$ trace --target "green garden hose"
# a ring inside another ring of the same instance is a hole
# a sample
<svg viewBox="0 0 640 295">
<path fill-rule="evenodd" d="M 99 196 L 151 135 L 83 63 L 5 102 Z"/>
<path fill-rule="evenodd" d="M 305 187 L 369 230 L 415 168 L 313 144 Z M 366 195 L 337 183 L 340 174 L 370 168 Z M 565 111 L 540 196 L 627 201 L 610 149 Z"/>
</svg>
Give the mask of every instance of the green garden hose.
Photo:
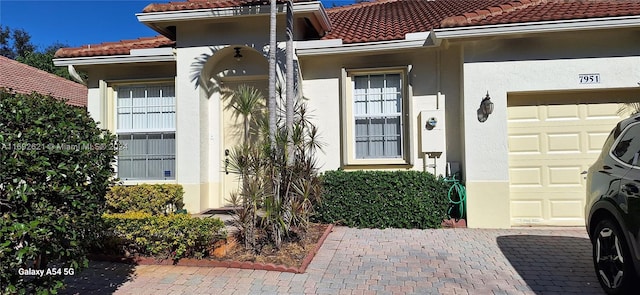
<svg viewBox="0 0 640 295">
<path fill-rule="evenodd" d="M 444 181 L 452 184 L 448 191 L 448 198 L 451 205 L 448 211 L 448 214 L 451 218 L 451 212 L 457 205 L 458 209 L 459 215 L 458 219 L 464 219 L 466 216 L 466 189 L 462 183 L 453 176 L 452 178 L 445 178 Z M 456 201 L 452 196 L 454 191 L 457 196 Z"/>
</svg>

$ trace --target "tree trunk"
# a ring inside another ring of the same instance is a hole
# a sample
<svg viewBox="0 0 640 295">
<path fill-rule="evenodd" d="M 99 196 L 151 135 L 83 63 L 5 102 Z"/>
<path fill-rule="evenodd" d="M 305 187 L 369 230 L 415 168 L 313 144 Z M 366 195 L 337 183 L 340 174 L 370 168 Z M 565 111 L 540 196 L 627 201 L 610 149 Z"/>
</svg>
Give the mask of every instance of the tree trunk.
<svg viewBox="0 0 640 295">
<path fill-rule="evenodd" d="M 269 57 L 269 98 L 268 102 L 269 122 L 269 137 L 272 151 L 275 147 L 275 145 L 277 126 L 277 120 L 276 91 L 276 52 L 277 48 L 276 31 L 277 4 L 276 0 L 270 0 L 270 34 Z"/>
<path fill-rule="evenodd" d="M 244 116 L 243 120 L 244 126 L 244 146 L 248 146 L 249 142 L 249 126 L 249 118 L 248 116 Z"/>
<path fill-rule="evenodd" d="M 292 139 L 294 115 L 294 99 L 295 101 L 294 85 L 293 44 L 293 7 L 292 0 L 288 0 L 286 10 L 286 22 L 287 26 L 286 31 L 286 102 L 286 121 L 287 139 L 286 152 L 288 165 L 292 165 L 294 162 L 293 144 Z"/>
</svg>

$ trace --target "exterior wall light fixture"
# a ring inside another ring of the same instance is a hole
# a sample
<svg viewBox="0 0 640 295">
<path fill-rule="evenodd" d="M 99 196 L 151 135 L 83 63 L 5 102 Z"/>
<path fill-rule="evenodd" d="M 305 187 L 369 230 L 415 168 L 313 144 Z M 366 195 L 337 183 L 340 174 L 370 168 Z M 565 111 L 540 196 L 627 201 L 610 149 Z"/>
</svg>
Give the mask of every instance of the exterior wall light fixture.
<svg viewBox="0 0 640 295">
<path fill-rule="evenodd" d="M 235 53 L 235 55 L 233 57 L 237 60 L 235 61 L 240 61 L 243 56 L 240 52 L 241 47 L 234 47 Z"/>
<path fill-rule="evenodd" d="M 494 108 L 494 104 L 495 103 L 491 102 L 491 98 L 487 90 L 487 93 L 485 97 L 481 100 L 480 106 L 477 113 L 479 122 L 484 122 L 488 119 L 489 115 L 493 113 Z"/>
</svg>

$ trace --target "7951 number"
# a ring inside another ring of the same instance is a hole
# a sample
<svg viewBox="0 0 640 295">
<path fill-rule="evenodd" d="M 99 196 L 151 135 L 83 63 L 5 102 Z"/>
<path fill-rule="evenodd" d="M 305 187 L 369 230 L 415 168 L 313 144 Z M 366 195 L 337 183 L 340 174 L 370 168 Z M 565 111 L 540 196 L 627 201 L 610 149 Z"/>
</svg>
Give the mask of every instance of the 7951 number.
<svg viewBox="0 0 640 295">
<path fill-rule="evenodd" d="M 596 84 L 600 83 L 600 74 L 579 74 L 579 83 L 582 84 Z"/>
</svg>

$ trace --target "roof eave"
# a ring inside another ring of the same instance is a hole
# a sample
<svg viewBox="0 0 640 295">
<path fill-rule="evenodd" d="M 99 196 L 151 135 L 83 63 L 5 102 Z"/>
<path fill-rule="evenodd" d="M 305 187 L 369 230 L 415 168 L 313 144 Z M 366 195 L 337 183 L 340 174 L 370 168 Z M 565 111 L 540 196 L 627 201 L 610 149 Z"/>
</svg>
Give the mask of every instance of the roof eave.
<svg viewBox="0 0 640 295">
<path fill-rule="evenodd" d="M 439 41 L 432 38 L 432 32 L 419 32 L 415 33 L 410 33 L 405 35 L 405 39 L 399 40 L 382 41 L 358 43 L 343 44 L 341 39 L 336 39 L 308 41 L 299 41 L 296 45 L 296 55 L 301 57 L 308 56 L 312 56 L 338 54 L 363 53 L 367 53 L 384 51 L 414 49 L 439 46 Z"/>
<path fill-rule="evenodd" d="M 257 5 L 255 6 L 250 6 L 219 8 L 158 12 L 136 13 L 138 21 L 148 26 L 154 30 L 174 40 L 175 35 L 160 24 L 164 24 L 185 21 L 218 19 L 234 17 L 265 15 L 270 14 L 270 5 Z M 325 32 L 332 30 L 329 18 L 321 2 L 317 1 L 311 2 L 302 2 L 293 4 L 293 10 L 294 14 L 310 13 L 315 17 L 321 28 Z M 285 14 L 285 4 L 278 4 L 277 7 L 278 14 Z"/>
<path fill-rule="evenodd" d="M 324 32 L 328 32 L 332 29 L 329 17 L 323 5 L 320 1 L 314 1 L 312 2 L 301 2 L 293 4 L 293 9 L 294 15 L 297 13 L 309 13 L 313 14 L 321 28 Z"/>
<path fill-rule="evenodd" d="M 144 51 L 144 49 L 138 50 L 134 50 L 128 55 L 95 56 L 83 57 L 57 58 L 53 60 L 55 66 L 62 66 L 99 65 L 109 64 L 130 63 L 161 62 L 176 62 L 176 57 L 171 47 L 162 50 L 154 49 Z"/>
<path fill-rule="evenodd" d="M 439 39 L 455 39 L 487 37 L 534 33 L 543 33 L 569 31 L 623 28 L 640 27 L 640 16 L 626 16 L 624 17 L 616 17 L 566 20 L 538 22 L 517 23 L 509 24 L 456 27 L 450 28 L 434 29 L 434 38 Z"/>
</svg>

